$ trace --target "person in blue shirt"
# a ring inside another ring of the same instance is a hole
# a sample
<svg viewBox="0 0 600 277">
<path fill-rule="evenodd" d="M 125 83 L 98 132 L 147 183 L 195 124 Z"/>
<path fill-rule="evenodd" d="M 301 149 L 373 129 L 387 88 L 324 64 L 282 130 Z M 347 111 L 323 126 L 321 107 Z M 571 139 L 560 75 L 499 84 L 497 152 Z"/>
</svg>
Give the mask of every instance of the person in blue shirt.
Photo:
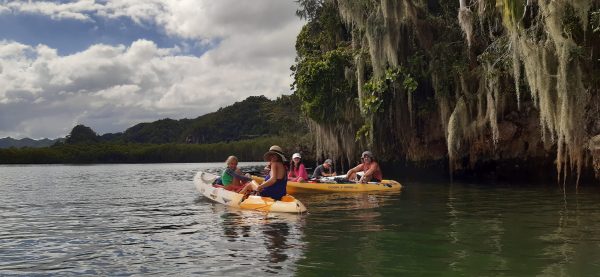
<svg viewBox="0 0 600 277">
<path fill-rule="evenodd" d="M 281 200 L 282 197 L 286 195 L 287 178 L 287 174 L 286 169 L 283 163 L 287 160 L 284 154 L 279 146 L 273 145 L 264 155 L 264 159 L 270 163 L 270 170 L 269 174 L 263 183 L 258 186 L 257 189 L 261 196 L 271 197 L 275 200 Z"/>
</svg>

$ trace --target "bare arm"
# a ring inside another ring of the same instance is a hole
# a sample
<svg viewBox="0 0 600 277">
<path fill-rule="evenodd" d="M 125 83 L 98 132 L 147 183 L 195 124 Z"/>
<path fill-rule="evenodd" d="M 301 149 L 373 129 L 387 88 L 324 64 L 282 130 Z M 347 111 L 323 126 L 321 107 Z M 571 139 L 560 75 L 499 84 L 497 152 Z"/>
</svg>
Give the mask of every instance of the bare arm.
<svg viewBox="0 0 600 277">
<path fill-rule="evenodd" d="M 353 173 L 354 173 L 358 172 L 362 170 L 362 164 L 359 165 L 349 170 L 346 175 L 348 176 L 349 175 Z"/>
<path fill-rule="evenodd" d="M 252 180 L 252 179 L 246 176 L 244 176 L 240 169 L 237 169 L 234 171 L 230 169 L 227 169 L 228 174 L 235 178 L 237 178 L 243 181 L 243 182 L 247 182 Z"/>
</svg>

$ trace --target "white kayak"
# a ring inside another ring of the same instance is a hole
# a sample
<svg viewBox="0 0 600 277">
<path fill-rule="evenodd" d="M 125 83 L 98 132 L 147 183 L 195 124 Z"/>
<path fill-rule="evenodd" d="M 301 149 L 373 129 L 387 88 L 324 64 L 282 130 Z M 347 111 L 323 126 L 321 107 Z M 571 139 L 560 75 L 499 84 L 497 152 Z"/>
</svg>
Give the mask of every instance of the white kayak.
<svg viewBox="0 0 600 277">
<path fill-rule="evenodd" d="M 197 190 L 206 197 L 216 202 L 232 207 L 243 209 L 270 212 L 301 213 L 307 210 L 301 202 L 290 195 L 286 195 L 280 200 L 275 200 L 269 197 L 264 197 L 251 195 L 242 201 L 244 195 L 236 192 L 226 190 L 222 188 L 213 187 L 212 183 L 218 176 L 210 173 L 202 172 L 198 172 L 194 178 L 194 183 Z"/>
</svg>

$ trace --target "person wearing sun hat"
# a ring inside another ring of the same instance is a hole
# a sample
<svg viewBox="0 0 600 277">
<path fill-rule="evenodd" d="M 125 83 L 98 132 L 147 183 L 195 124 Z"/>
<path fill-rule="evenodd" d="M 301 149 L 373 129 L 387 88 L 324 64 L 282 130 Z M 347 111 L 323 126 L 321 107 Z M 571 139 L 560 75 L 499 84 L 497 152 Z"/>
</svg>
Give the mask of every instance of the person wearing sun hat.
<svg viewBox="0 0 600 277">
<path fill-rule="evenodd" d="M 292 161 L 290 165 L 290 169 L 288 175 L 288 180 L 294 182 L 306 182 L 307 179 L 308 181 L 308 174 L 304 165 L 301 160 L 301 156 L 300 153 L 294 153 L 292 156 Z"/>
<path fill-rule="evenodd" d="M 382 172 L 377 162 L 374 157 L 373 153 L 370 151 L 364 151 L 361 156 L 362 163 L 355 167 L 349 170 L 346 175 L 349 180 L 355 180 L 362 183 L 366 183 L 371 181 L 378 182 L 382 181 Z M 364 174 L 357 180 L 357 173 L 364 170 Z"/>
<path fill-rule="evenodd" d="M 332 167 L 333 163 L 331 159 L 326 159 L 322 165 L 320 165 L 316 168 L 315 169 L 313 173 L 312 178 L 317 179 L 315 178 L 328 177 L 335 176 L 335 172 L 333 172 Z"/>
<path fill-rule="evenodd" d="M 287 173 L 283 163 L 286 161 L 285 155 L 280 147 L 276 145 L 272 145 L 269 149 L 263 156 L 265 160 L 270 163 L 270 171 L 264 182 L 259 185 L 257 189 L 261 196 L 270 197 L 276 200 L 281 200 L 282 197 L 286 195 L 287 177 Z"/>
</svg>

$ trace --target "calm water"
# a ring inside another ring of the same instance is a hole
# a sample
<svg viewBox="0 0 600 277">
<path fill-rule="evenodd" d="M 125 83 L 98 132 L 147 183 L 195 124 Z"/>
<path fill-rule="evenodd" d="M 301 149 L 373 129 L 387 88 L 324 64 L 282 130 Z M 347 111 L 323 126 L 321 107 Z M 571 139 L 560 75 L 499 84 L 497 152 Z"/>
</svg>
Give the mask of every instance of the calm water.
<svg viewBox="0 0 600 277">
<path fill-rule="evenodd" d="M 225 276 L 237 275 L 358 276 L 598 276 L 600 269 L 600 190 L 597 185 L 584 187 L 576 194 L 571 187 L 566 193 L 554 186 L 530 186 L 406 183 L 402 193 L 372 194 L 312 194 L 296 195 L 310 208 L 307 215 L 279 215 L 235 210 L 204 200 L 195 190 L 191 180 L 196 171 L 219 168 L 220 164 L 106 165 L 76 166 L 0 166 L 0 276 L 19 275 L 190 275 L 195 274 Z"/>
</svg>

